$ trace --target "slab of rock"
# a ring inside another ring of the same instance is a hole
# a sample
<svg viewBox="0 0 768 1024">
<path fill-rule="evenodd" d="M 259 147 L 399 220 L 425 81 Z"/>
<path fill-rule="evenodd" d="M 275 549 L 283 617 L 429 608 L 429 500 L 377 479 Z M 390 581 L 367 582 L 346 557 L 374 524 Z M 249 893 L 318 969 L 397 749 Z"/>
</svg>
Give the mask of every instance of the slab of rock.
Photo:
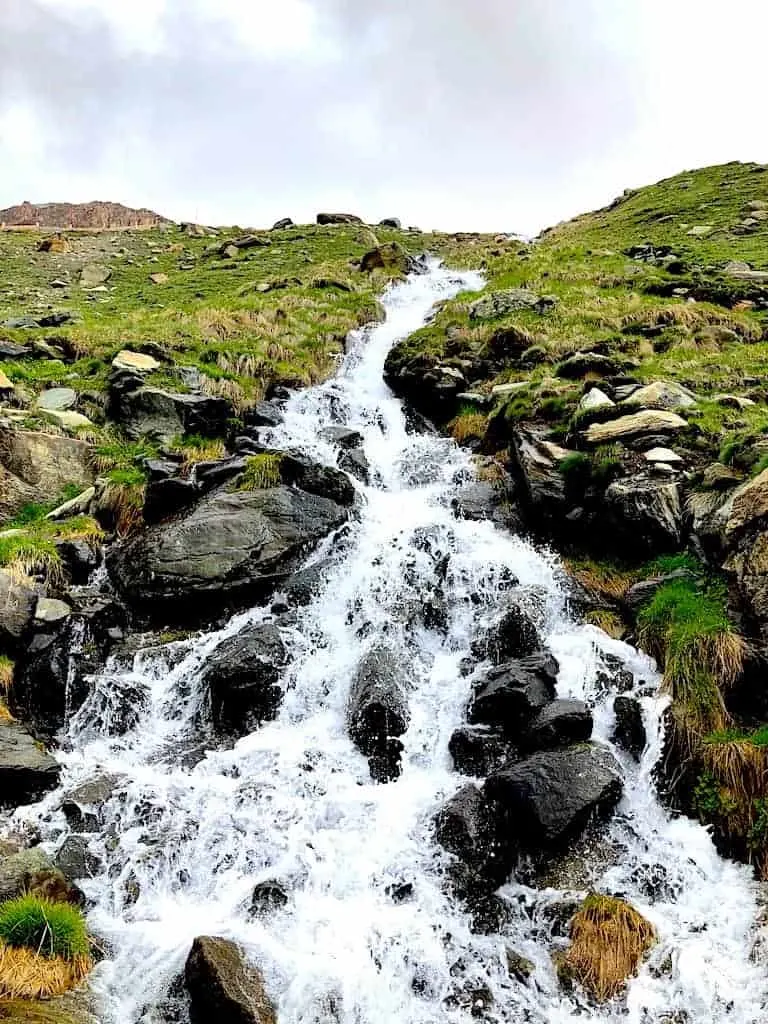
<svg viewBox="0 0 768 1024">
<path fill-rule="evenodd" d="M 646 435 L 663 435 L 675 433 L 688 427 L 686 421 L 676 413 L 659 410 L 644 410 L 633 414 L 622 416 L 617 419 L 602 423 L 592 423 L 583 434 L 583 438 L 590 444 L 597 445 L 636 438 Z"/>
<path fill-rule="evenodd" d="M 38 397 L 37 402 L 38 408 L 49 411 L 65 411 L 71 409 L 77 403 L 77 392 L 70 388 L 64 387 L 54 388 L 43 391 Z"/>
<path fill-rule="evenodd" d="M 62 520 L 73 516 L 85 514 L 89 511 L 91 503 L 96 493 L 95 487 L 88 487 L 75 497 L 64 503 L 58 506 L 46 515 L 46 519 L 54 521 Z"/>
<path fill-rule="evenodd" d="M 695 225 L 687 231 L 687 235 L 695 237 L 705 237 L 710 234 L 711 234 L 714 229 L 714 225 Z"/>
<path fill-rule="evenodd" d="M 83 414 L 70 410 L 44 409 L 42 411 L 45 418 L 63 429 L 74 432 L 86 428 L 93 427 L 93 422 Z"/>
<path fill-rule="evenodd" d="M 233 413 L 232 405 L 224 399 L 206 395 L 172 393 L 156 387 L 142 386 L 117 395 L 113 391 L 110 401 L 110 415 L 122 425 L 130 438 L 137 439 L 143 435 L 150 435 L 162 442 L 169 443 L 175 438 L 186 433 L 210 437 L 220 437 L 226 434 L 229 420 Z"/>
<path fill-rule="evenodd" d="M 72 613 L 72 608 L 65 602 L 54 598 L 41 597 L 38 600 L 35 612 L 35 622 L 39 624 L 48 625 L 53 625 L 63 621 L 69 617 Z"/>
<path fill-rule="evenodd" d="M 673 412 L 695 406 L 697 401 L 696 397 L 692 392 L 680 385 L 673 382 L 663 381 L 656 381 L 635 390 L 621 405 L 636 406 L 648 409 L 659 409 Z"/>
<path fill-rule="evenodd" d="M 713 400 L 719 405 L 723 407 L 741 410 L 753 407 L 757 404 L 755 401 L 744 396 L 729 394 L 719 394 L 714 396 Z"/>
<path fill-rule="evenodd" d="M 613 706 L 615 717 L 615 722 L 612 738 L 615 743 L 630 754 L 635 760 L 639 760 L 647 741 L 641 706 L 638 699 L 624 695 L 618 695 L 614 700 Z"/>
<path fill-rule="evenodd" d="M 397 242 L 390 242 L 378 246 L 365 253 L 361 259 L 360 268 L 362 272 L 370 272 L 377 269 L 381 269 L 391 273 L 405 274 L 410 270 L 412 262 L 411 258 Z"/>
<path fill-rule="evenodd" d="M 290 486 L 283 485 L 265 490 L 236 492 L 218 491 L 206 496 L 197 506 L 174 521 L 152 526 L 139 537 L 112 551 L 108 563 L 112 576 L 125 598 L 138 610 L 154 619 L 210 621 L 227 609 L 244 607 L 267 595 L 288 578 L 312 546 L 347 520 L 348 510 L 330 499 Z"/>
<path fill-rule="evenodd" d="M 503 291 L 492 292 L 470 304 L 469 311 L 470 319 L 477 320 L 497 318 L 518 310 L 533 309 L 542 312 L 554 305 L 556 300 L 548 296 L 543 297 L 525 288 L 514 288 Z"/>
<path fill-rule="evenodd" d="M 468 719 L 471 724 L 483 724 L 499 729 L 508 736 L 519 737 L 536 714 L 554 699 L 558 666 L 556 660 L 544 651 L 530 657 L 512 661 L 488 671 L 477 683 L 468 711 Z"/>
<path fill-rule="evenodd" d="M 730 537 L 752 526 L 760 525 L 768 513 L 768 468 L 753 479 L 746 482 L 735 490 L 733 494 L 718 512 L 716 516 L 726 535 Z"/>
<path fill-rule="evenodd" d="M 316 219 L 318 225 L 355 224 L 362 224 L 363 220 L 359 216 L 347 213 L 329 213 L 318 213 Z"/>
<path fill-rule="evenodd" d="M 467 725 L 455 730 L 449 742 L 449 751 L 452 757 L 455 770 L 465 775 L 485 778 L 488 774 L 519 758 L 517 750 L 502 732 L 486 725 Z"/>
<path fill-rule="evenodd" d="M 529 381 L 523 381 L 521 382 L 510 382 L 493 386 L 491 390 L 491 395 L 495 398 L 507 398 L 515 394 L 528 390 L 531 386 Z M 463 397 L 460 394 L 459 398 Z"/>
<path fill-rule="evenodd" d="M 160 369 L 160 362 L 152 356 L 127 349 L 123 349 L 116 355 L 112 361 L 112 365 L 115 369 L 122 370 L 131 370 L 143 373 L 151 372 Z"/>
<path fill-rule="evenodd" d="M 0 391 L 12 391 L 15 389 L 15 385 L 5 373 L 4 371 L 0 370 Z"/>
<path fill-rule="evenodd" d="M 27 346 L 21 345 L 4 339 L 0 339 L 0 360 L 16 360 L 30 355 L 31 351 Z"/>
<path fill-rule="evenodd" d="M 167 283 L 169 279 L 168 275 L 163 272 L 157 272 L 149 275 L 149 279 L 153 284 L 158 285 L 162 285 Z"/>
<path fill-rule="evenodd" d="M 353 449 L 360 448 L 363 443 L 363 438 L 360 432 L 356 430 L 341 426 L 332 425 L 321 428 L 318 432 L 318 437 L 330 443 L 346 449 Z"/>
<path fill-rule="evenodd" d="M 288 657 L 278 629 L 274 625 L 260 624 L 247 627 L 236 635 L 227 639 L 207 658 L 202 675 L 203 682 L 209 689 L 213 722 L 216 727 L 232 735 L 243 736 L 253 731 L 263 722 L 274 718 L 277 713 L 283 693 L 277 684 Z"/>
<path fill-rule="evenodd" d="M 678 464 L 684 461 L 680 455 L 671 449 L 662 447 L 657 447 L 646 451 L 643 455 L 644 459 L 649 463 Z"/>
<path fill-rule="evenodd" d="M 536 853 L 556 850 L 581 833 L 594 815 L 602 815 L 612 810 L 621 797 L 622 785 L 618 766 L 608 750 L 591 744 L 582 744 L 574 747 L 539 752 L 510 767 L 490 776 L 484 786 L 484 794 L 501 808 L 510 829 L 521 849 Z"/>
<path fill-rule="evenodd" d="M 105 284 L 112 276 L 112 269 L 102 264 L 92 263 L 94 264 L 87 264 L 81 269 L 80 276 L 80 283 L 83 288 L 94 288 Z"/>
<path fill-rule="evenodd" d="M 282 218 L 274 223 L 271 230 L 283 230 L 294 226 L 294 223 L 290 217 L 285 217 L 287 218 Z"/>
<path fill-rule="evenodd" d="M 59 782 L 60 768 L 52 756 L 46 752 L 22 726 L 14 722 L 2 722 L 0 726 L 0 805 L 13 808 L 36 801 L 45 793 L 57 787 Z"/>
<path fill-rule="evenodd" d="M 660 549 L 666 550 L 677 547 L 683 536 L 683 509 L 678 482 L 645 479 L 641 476 L 614 481 L 605 491 L 605 500 L 613 518 L 638 550 L 650 552 Z"/>
<path fill-rule="evenodd" d="M 190 998 L 190 1024 L 264 1024 L 277 1024 L 276 1012 L 266 993 L 261 972 L 247 964 L 238 946 L 233 942 L 224 938 L 203 936 L 195 939 L 185 966 L 185 982 Z"/>
</svg>

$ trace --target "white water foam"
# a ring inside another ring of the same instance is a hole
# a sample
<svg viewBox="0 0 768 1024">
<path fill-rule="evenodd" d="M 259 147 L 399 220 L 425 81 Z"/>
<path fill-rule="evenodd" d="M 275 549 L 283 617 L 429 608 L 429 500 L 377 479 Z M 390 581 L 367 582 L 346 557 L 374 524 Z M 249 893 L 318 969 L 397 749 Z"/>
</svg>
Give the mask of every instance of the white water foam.
<svg viewBox="0 0 768 1024">
<path fill-rule="evenodd" d="M 386 322 L 357 333 L 335 379 L 293 397 L 272 440 L 333 464 L 338 451 L 316 437 L 321 426 L 338 421 L 361 432 L 375 483 L 360 489 L 364 502 L 321 592 L 281 631 L 293 658 L 283 677 L 285 696 L 279 716 L 229 749 L 212 751 L 190 767 L 184 758 L 206 706 L 197 675 L 214 646 L 249 622 L 271 619 L 263 607 L 234 618 L 224 630 L 160 648 L 151 642 L 129 662 L 114 661 L 95 682 L 94 694 L 70 722 L 62 791 L 104 772 L 121 780 L 106 807 L 107 828 L 89 841 L 105 867 L 85 883 L 91 927 L 108 942 L 109 957 L 97 967 L 92 981 L 109 1024 L 166 1021 L 155 1007 L 182 966 L 195 935 L 216 934 L 235 938 L 262 969 L 281 1024 L 429 1024 L 476 1019 L 557 1024 L 587 1017 L 630 1024 L 755 1024 L 766 1019 L 767 971 L 750 959 L 759 894 L 748 869 L 720 859 L 703 827 L 663 811 L 650 778 L 660 748 L 658 680 L 651 663 L 632 649 L 569 619 L 556 558 L 485 523 L 456 521 L 449 504 L 458 483 L 472 474 L 471 458 L 448 439 L 407 432 L 402 407 L 382 381 L 383 360 L 393 343 L 421 326 L 437 300 L 482 285 L 479 276 L 433 267 L 390 289 L 385 296 Z M 452 770 L 447 741 L 463 720 L 472 682 L 459 671 L 472 639 L 498 608 L 500 590 L 509 572 L 544 595 L 542 621 L 548 644 L 560 662 L 560 695 L 586 698 L 595 708 L 595 738 L 609 744 L 613 698 L 598 683 L 606 655 L 618 655 L 647 687 L 642 705 L 651 742 L 639 766 L 616 750 L 626 775 L 624 798 L 600 845 L 619 858 L 593 853 L 591 886 L 628 897 L 656 926 L 660 941 L 623 998 L 596 1011 L 559 988 L 549 953 L 565 943 L 552 911 L 565 894 L 510 883 L 501 891 L 510 904 L 510 921 L 498 935 L 472 935 L 467 914 L 446 891 L 443 876 L 451 858 L 434 843 L 430 821 L 439 807 L 465 781 Z M 346 734 L 345 711 L 352 678 L 362 655 L 385 639 L 410 661 L 410 724 L 404 742 L 402 777 L 378 786 Z M 16 816 L 37 821 L 52 851 L 67 832 L 59 792 Z M 436 563 L 447 555 L 444 591 L 448 622 L 445 633 L 428 628 L 418 619 L 425 592 L 438 586 Z M 286 907 L 253 919 L 247 912 L 254 884 L 277 878 L 291 891 Z M 135 727 L 119 738 L 109 733 L 125 687 L 146 691 Z M 536 969 L 528 986 L 508 976 L 506 949 L 530 958 Z M 395 904 L 387 890 L 404 882 L 413 885 L 411 898 Z"/>
</svg>

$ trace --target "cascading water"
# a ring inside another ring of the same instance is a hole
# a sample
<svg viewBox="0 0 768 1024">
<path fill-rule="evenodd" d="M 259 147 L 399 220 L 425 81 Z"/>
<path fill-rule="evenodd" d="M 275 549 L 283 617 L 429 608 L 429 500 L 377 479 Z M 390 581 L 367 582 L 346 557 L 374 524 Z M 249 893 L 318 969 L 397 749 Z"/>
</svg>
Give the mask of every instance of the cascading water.
<svg viewBox="0 0 768 1024">
<path fill-rule="evenodd" d="M 751 1024 L 766 1019 L 766 971 L 752 960 L 759 894 L 747 868 L 720 859 L 704 829 L 659 807 L 650 776 L 660 748 L 657 678 L 648 659 L 590 626 L 577 625 L 569 618 L 556 559 L 484 523 L 457 521 L 450 508 L 459 481 L 472 477 L 472 459 L 448 439 L 406 431 L 403 409 L 381 380 L 389 346 L 421 325 L 436 300 L 482 284 L 474 274 L 455 274 L 432 264 L 428 273 L 392 287 L 385 297 L 386 323 L 359 332 L 333 381 L 293 396 L 271 442 L 300 449 L 333 464 L 337 450 L 317 437 L 319 428 L 334 421 L 361 431 L 373 481 L 344 540 L 313 555 L 333 560 L 321 591 L 280 628 L 292 659 L 282 678 L 285 694 L 279 717 L 228 749 L 191 756 L 205 698 L 197 678 L 209 652 L 248 623 L 274 618 L 264 607 L 237 616 L 222 631 L 169 645 L 150 637 L 130 660 L 113 660 L 68 728 L 63 789 L 67 792 L 98 774 L 112 777 L 117 787 L 105 806 L 106 826 L 89 840 L 103 867 L 84 884 L 92 929 L 106 940 L 109 954 L 92 976 L 106 1019 L 115 1024 L 160 1021 L 154 1008 L 181 969 L 195 935 L 210 934 L 235 938 L 262 968 L 281 1024 L 433 1024 L 485 1014 L 485 1020 L 553 1024 L 588 1017 L 639 1024 L 688 1021 Z M 619 655 L 643 683 L 642 699 L 650 745 L 639 766 L 616 751 L 625 773 L 625 796 L 594 855 L 591 884 L 599 890 L 624 895 L 657 927 L 659 941 L 622 1001 L 596 1011 L 560 989 L 549 954 L 563 940 L 550 909 L 564 894 L 510 883 L 500 893 L 509 901 L 509 920 L 498 935 L 473 935 L 468 915 L 446 891 L 443 875 L 451 858 L 435 844 L 430 823 L 435 812 L 463 781 L 452 769 L 447 741 L 463 719 L 472 683 L 459 671 L 472 639 L 491 618 L 508 574 L 543 594 L 542 629 L 561 666 L 559 695 L 581 697 L 595 706 L 595 739 L 609 744 L 613 697 L 596 680 L 607 654 Z M 378 786 L 347 735 L 345 713 L 352 677 L 363 655 L 383 639 L 408 657 L 410 724 L 404 739 L 401 778 Z M 60 792 L 17 816 L 35 819 L 52 850 L 66 831 Z M 258 917 L 248 914 L 255 884 L 278 879 L 289 892 L 288 903 Z M 425 593 L 435 589 L 439 562 L 448 627 L 436 631 L 420 615 Z M 113 737 L 116 694 L 140 693 L 131 730 Z M 510 978 L 505 954 L 509 947 L 534 963 L 529 984 Z M 400 885 L 407 896 L 398 903 L 391 892 Z"/>
</svg>

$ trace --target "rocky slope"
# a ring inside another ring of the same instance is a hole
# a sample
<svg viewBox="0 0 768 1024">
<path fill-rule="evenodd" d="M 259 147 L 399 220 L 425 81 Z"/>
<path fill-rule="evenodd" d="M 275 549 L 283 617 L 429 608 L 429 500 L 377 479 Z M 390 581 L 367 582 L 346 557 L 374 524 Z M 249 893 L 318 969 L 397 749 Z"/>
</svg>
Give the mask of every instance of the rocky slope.
<svg viewBox="0 0 768 1024">
<path fill-rule="evenodd" d="M 551 229 L 530 245 L 510 237 L 425 235 L 387 222 L 371 228 L 349 215 L 322 214 L 312 227 L 282 221 L 268 232 L 167 225 L 140 232 L 0 232 L 0 682 L 8 697 L 0 707 L 0 767 L 7 806 L 29 802 L 58 784 L 57 764 L 35 741 L 49 742 L 88 693 L 90 676 L 111 653 L 131 652 L 131 633 L 149 626 L 170 636 L 218 622 L 281 589 L 299 606 L 314 584 L 299 568 L 303 554 L 342 531 L 356 504 L 349 474 L 365 480 L 369 471 L 352 430 L 333 435 L 337 469 L 265 445 L 265 430 L 281 422 L 286 392 L 330 375 L 350 330 L 380 317 L 378 297 L 389 279 L 418 269 L 425 250 L 486 274 L 485 291 L 444 302 L 429 325 L 396 347 L 386 362 L 387 381 L 418 411 L 478 453 L 478 480 L 457 493 L 456 515 L 484 519 L 555 542 L 571 561 L 574 608 L 608 633 L 636 640 L 662 663 L 672 702 L 665 765 L 669 799 L 715 825 L 722 847 L 768 873 L 768 706 L 761 683 L 768 654 L 768 562 L 764 554 L 768 505 L 768 389 L 768 175 L 764 166 L 735 164 L 688 173 L 620 198 L 608 208 Z M 465 725 L 451 739 L 454 762 L 487 782 L 462 788 L 436 819 L 437 836 L 477 875 L 496 885 L 521 854 L 531 858 L 568 843 L 593 815 L 609 814 L 621 795 L 614 764 L 588 744 L 593 719 L 585 703 L 553 700 L 555 667 L 527 617 L 512 609 L 472 653 L 492 666 L 478 681 Z M 221 646 L 210 665 L 211 723 L 220 735 L 238 736 L 276 713 L 275 681 L 286 656 L 277 632 L 262 628 Z M 397 776 L 406 716 L 381 664 L 361 674 L 351 698 L 349 731 L 382 783 Z M 617 698 L 617 730 L 630 753 L 645 745 L 636 700 Z M 115 733 L 130 729 L 143 694 L 120 695 Z M 109 583 L 95 590 L 88 580 L 103 563 Z M 199 940 L 227 961 L 233 951 Z M 527 823 L 511 844 L 510 820 Z"/>
<path fill-rule="evenodd" d="M 111 230 L 129 228 L 151 228 L 170 223 L 168 219 L 148 209 L 134 209 L 118 203 L 96 202 L 74 204 L 68 203 L 56 203 L 34 204 L 26 201 L 21 204 L 0 210 L 0 226 L 64 230 L 68 229 L 92 230 L 97 229 Z"/>
</svg>

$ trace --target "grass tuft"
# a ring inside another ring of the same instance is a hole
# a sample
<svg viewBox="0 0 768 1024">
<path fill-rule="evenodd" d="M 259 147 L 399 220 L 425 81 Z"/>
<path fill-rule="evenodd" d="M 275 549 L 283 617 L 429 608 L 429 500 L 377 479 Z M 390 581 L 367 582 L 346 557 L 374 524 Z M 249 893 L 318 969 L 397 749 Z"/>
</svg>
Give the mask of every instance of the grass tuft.
<svg viewBox="0 0 768 1024">
<path fill-rule="evenodd" d="M 598 1002 L 604 1002 L 618 995 L 625 986 L 627 980 L 636 973 L 642 958 L 654 943 L 656 936 L 654 927 L 630 904 L 620 899 L 592 893 L 586 899 L 572 919 L 570 926 L 571 943 L 564 960 L 564 967 L 568 975 L 575 980 Z"/>
<path fill-rule="evenodd" d="M 236 489 L 240 491 L 251 491 L 272 488 L 278 486 L 281 481 L 280 471 L 282 460 L 282 453 L 265 453 L 248 457 L 246 467 L 237 482 Z"/>
<path fill-rule="evenodd" d="M 61 957 L 71 962 L 90 956 L 90 947 L 83 914 L 69 903 L 52 902 L 29 894 L 0 904 L 0 942 L 15 948 L 27 948 L 45 957 Z"/>
</svg>

